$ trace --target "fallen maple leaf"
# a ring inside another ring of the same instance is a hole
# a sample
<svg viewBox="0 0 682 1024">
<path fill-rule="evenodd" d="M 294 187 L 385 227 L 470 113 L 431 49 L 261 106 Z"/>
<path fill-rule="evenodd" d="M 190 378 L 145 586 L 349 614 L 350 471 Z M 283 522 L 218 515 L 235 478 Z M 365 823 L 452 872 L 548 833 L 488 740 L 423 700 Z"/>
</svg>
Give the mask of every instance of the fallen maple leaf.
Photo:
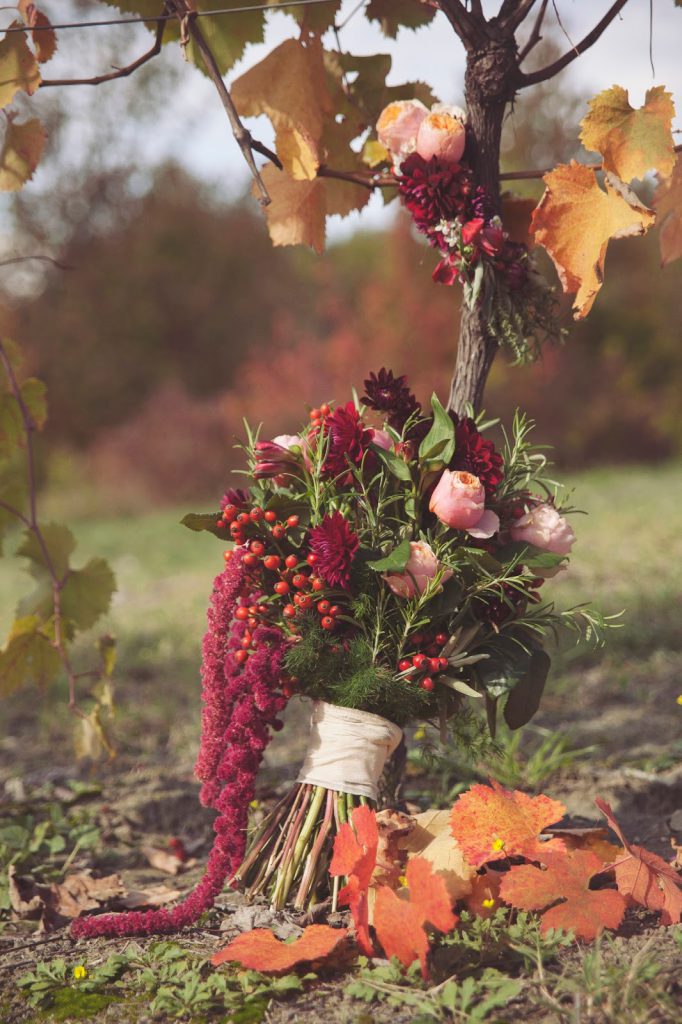
<svg viewBox="0 0 682 1024">
<path fill-rule="evenodd" d="M 183 869 L 183 861 L 173 852 L 149 846 L 142 846 L 140 850 L 150 865 L 150 866 L 171 875 L 176 875 Z"/>
<path fill-rule="evenodd" d="M 623 848 L 609 841 L 607 829 L 601 827 L 567 828 L 551 827 L 543 830 L 543 835 L 553 838 L 561 839 L 566 849 L 586 849 L 596 854 L 604 865 L 609 865 L 616 861 L 623 854 Z"/>
<path fill-rule="evenodd" d="M 539 835 L 545 827 L 563 817 L 565 810 L 564 805 L 543 795 L 532 797 L 520 791 L 508 791 L 491 779 L 491 787 L 479 783 L 459 797 L 452 808 L 450 825 L 452 833 L 468 862 L 476 868 L 488 862 L 518 855 L 533 859 L 545 859 L 546 853 L 565 849 L 561 840 L 540 841 Z"/>
<path fill-rule="evenodd" d="M 224 948 L 212 956 L 211 963 L 216 966 L 229 961 L 236 961 L 246 968 L 266 973 L 287 973 L 299 964 L 323 961 L 330 957 L 346 939 L 348 935 L 347 929 L 337 929 L 324 925 L 311 925 L 306 927 L 299 938 L 289 943 L 278 940 L 271 930 L 265 929 L 258 929 L 239 935 Z"/>
<path fill-rule="evenodd" d="M 592 940 L 605 928 L 616 929 L 621 923 L 625 911 L 626 901 L 620 893 L 611 889 L 589 890 L 589 880 L 604 870 L 604 865 L 596 855 L 587 850 L 573 850 L 565 853 L 551 854 L 545 858 L 546 870 L 530 865 L 514 866 L 501 880 L 500 897 L 515 908 L 526 910 L 540 910 L 550 907 L 541 917 L 541 930 L 560 929 L 573 932 L 576 937 Z M 550 906 L 560 900 L 556 906 Z"/>
<path fill-rule="evenodd" d="M 675 111 L 672 95 L 661 85 L 647 90 L 644 107 L 635 110 L 630 104 L 627 90 L 615 84 L 589 101 L 590 111 L 581 123 L 581 140 L 586 149 L 602 154 L 604 170 L 613 172 L 624 181 L 643 178 L 648 170 L 657 169 L 662 176 L 670 175 L 675 161 L 674 142 L 671 129 Z"/>
<path fill-rule="evenodd" d="M 613 864 L 618 889 L 630 901 L 661 913 L 660 925 L 668 925 L 680 922 L 682 915 L 682 879 L 672 867 L 656 854 L 641 847 L 630 843 L 626 840 L 610 806 L 600 798 L 596 798 L 595 802 L 622 843 L 626 851 L 625 856 Z"/>
<path fill-rule="evenodd" d="M 342 824 L 335 839 L 332 861 L 328 872 L 333 876 L 347 876 L 348 881 L 338 896 L 339 905 L 349 905 L 353 917 L 357 943 L 362 952 L 371 957 L 374 951 L 369 932 L 369 916 L 367 892 L 375 865 L 379 835 L 375 812 L 362 804 L 352 812 L 352 826 L 348 823 Z"/>
<path fill-rule="evenodd" d="M 474 915 L 486 918 L 491 916 L 499 905 L 501 873 L 487 867 L 482 874 L 476 875 L 473 881 L 471 891 L 464 899 L 464 904 L 467 910 Z"/>
<path fill-rule="evenodd" d="M 589 168 L 572 161 L 570 165 L 560 165 L 544 176 L 546 190 L 532 217 L 531 233 L 536 243 L 544 247 L 554 262 L 564 291 L 568 293 L 576 293 L 573 305 L 575 320 L 587 315 L 603 282 L 605 256 L 609 240 L 644 234 L 654 221 L 655 216 L 623 183 L 609 173 L 605 175 L 605 191 L 600 188 L 595 172 Z"/>
<path fill-rule="evenodd" d="M 428 938 L 423 926 L 426 922 L 444 933 L 454 928 L 457 918 L 452 911 L 450 898 L 442 878 L 434 873 L 429 862 L 421 858 L 413 858 L 407 865 L 406 878 L 409 894 L 409 901 L 402 899 L 389 887 L 383 886 L 377 890 L 374 911 L 374 926 L 385 955 L 389 958 L 395 955 L 406 968 L 415 960 L 419 958 L 423 977 L 428 978 L 427 958 L 429 947 Z"/>
<path fill-rule="evenodd" d="M 656 212 L 658 221 L 660 225 L 659 238 L 662 265 L 666 265 L 676 259 L 682 257 L 682 158 L 677 158 L 671 177 L 660 179 L 654 195 L 652 204 Z"/>
</svg>

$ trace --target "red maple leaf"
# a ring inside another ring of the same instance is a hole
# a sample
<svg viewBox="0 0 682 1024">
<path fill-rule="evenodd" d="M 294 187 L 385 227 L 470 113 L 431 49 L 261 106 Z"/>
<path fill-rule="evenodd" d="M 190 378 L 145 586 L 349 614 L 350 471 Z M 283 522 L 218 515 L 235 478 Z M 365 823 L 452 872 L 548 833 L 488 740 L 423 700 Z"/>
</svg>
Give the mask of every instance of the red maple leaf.
<svg viewBox="0 0 682 1024">
<path fill-rule="evenodd" d="M 426 922 L 443 932 L 451 931 L 458 919 L 452 912 L 451 903 L 443 878 L 434 872 L 431 864 L 425 858 L 413 857 L 409 862 L 406 871 L 406 878 L 409 891 L 409 901 L 399 898 L 393 890 L 386 886 L 378 887 L 374 909 L 374 926 L 385 955 L 389 958 L 395 955 L 406 968 L 415 960 L 419 958 L 423 977 L 428 978 L 427 958 L 429 947 L 429 941 L 423 926 Z"/>
<path fill-rule="evenodd" d="M 236 961 L 246 968 L 264 973 L 286 973 L 299 964 L 323 961 L 329 957 L 349 935 L 347 929 L 337 929 L 324 925 L 311 925 L 305 928 L 301 936 L 293 942 L 289 943 L 278 940 L 271 930 L 265 929 L 256 929 L 238 936 L 210 959 L 214 966 L 230 961 Z"/>
<path fill-rule="evenodd" d="M 338 898 L 339 905 L 349 905 L 353 917 L 357 943 L 364 955 L 373 956 L 374 950 L 369 933 L 367 892 L 375 864 L 379 834 L 375 812 L 363 805 L 353 811 L 350 823 L 342 824 L 335 839 L 333 855 L 329 870 L 331 876 L 347 876 L 347 883 L 340 892 Z"/>
<path fill-rule="evenodd" d="M 519 791 L 508 791 L 492 779 L 490 787 L 479 783 L 460 796 L 453 806 L 451 817 L 451 831 L 461 848 L 467 861 L 475 867 L 510 856 L 520 855 L 532 860 L 544 860 L 547 853 L 563 851 L 564 845 L 560 839 L 541 841 L 538 837 L 544 828 L 560 819 L 566 811 L 562 804 L 543 795 L 532 797 Z"/>
<path fill-rule="evenodd" d="M 549 907 L 541 917 L 541 929 L 543 933 L 551 929 L 572 930 L 576 937 L 591 940 L 605 928 L 616 929 L 622 921 L 626 904 L 622 894 L 612 889 L 592 890 L 588 886 L 591 878 L 604 870 L 604 863 L 593 853 L 586 850 L 573 850 L 563 853 L 555 853 L 544 856 L 546 870 L 530 865 L 513 866 L 503 878 L 500 887 L 500 896 L 506 902 L 519 909 L 528 910 L 542 910 Z"/>
<path fill-rule="evenodd" d="M 596 798 L 595 803 L 605 817 L 625 848 L 625 855 L 613 864 L 618 890 L 632 903 L 636 903 L 661 913 L 660 924 L 665 925 L 679 923 L 682 916 L 682 879 L 671 865 L 654 853 L 634 844 L 630 844 L 625 838 L 610 806 L 600 798 Z"/>
</svg>

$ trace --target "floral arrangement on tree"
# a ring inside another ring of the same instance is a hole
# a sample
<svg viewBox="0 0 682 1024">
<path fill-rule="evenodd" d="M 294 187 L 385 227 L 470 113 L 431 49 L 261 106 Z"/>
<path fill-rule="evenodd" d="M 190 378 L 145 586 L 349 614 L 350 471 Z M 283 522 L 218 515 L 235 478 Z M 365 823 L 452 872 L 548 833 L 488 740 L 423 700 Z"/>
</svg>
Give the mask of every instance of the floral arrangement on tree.
<svg viewBox="0 0 682 1024">
<path fill-rule="evenodd" d="M 215 842 L 204 878 L 195 892 L 175 909 L 76 921 L 76 934 L 176 930 L 210 906 L 228 877 L 255 893 L 266 893 L 275 908 L 291 901 L 299 909 L 317 902 L 329 891 L 328 867 L 334 837 L 358 805 L 377 805 L 381 772 L 408 723 L 430 722 L 458 733 L 468 699 L 484 703 L 493 733 L 498 701 L 511 728 L 522 726 L 537 709 L 550 664 L 543 642 L 561 624 L 597 629 L 600 621 L 585 609 L 559 613 L 541 599 L 543 581 L 563 568 L 575 538 L 560 505 L 558 488 L 546 478 L 547 458 L 527 439 L 531 425 L 520 415 L 499 451 L 475 420 L 446 411 L 434 395 L 427 413 L 402 378 L 384 369 L 366 379 L 364 399 L 313 408 L 302 432 L 261 441 L 250 432 L 247 447 L 249 488 L 227 491 L 218 514 L 186 516 L 185 525 L 231 539 L 224 570 L 215 581 L 203 654 L 203 731 L 196 771 L 202 783 L 201 802 L 218 810 Z M 271 733 L 281 727 L 280 713 L 295 692 L 314 700 L 309 748 L 297 782 L 260 826 L 245 855 L 249 805 L 255 794 L 256 774 Z"/>
</svg>

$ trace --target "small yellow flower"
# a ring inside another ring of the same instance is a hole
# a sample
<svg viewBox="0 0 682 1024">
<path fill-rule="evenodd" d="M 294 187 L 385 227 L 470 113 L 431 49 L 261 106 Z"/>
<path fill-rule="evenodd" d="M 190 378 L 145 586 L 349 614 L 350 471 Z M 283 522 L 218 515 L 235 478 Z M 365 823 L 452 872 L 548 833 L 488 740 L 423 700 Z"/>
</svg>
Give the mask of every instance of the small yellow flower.
<svg viewBox="0 0 682 1024">
<path fill-rule="evenodd" d="M 249 805 L 250 809 L 255 810 L 259 809 L 260 805 L 260 801 L 257 799 L 255 799 L 251 801 Z"/>
<path fill-rule="evenodd" d="M 682 705 L 682 694 L 680 694 L 676 699 L 676 701 L 678 705 Z"/>
<path fill-rule="evenodd" d="M 406 875 L 401 875 L 399 878 L 399 883 L 401 887 L 407 887 L 407 879 Z"/>
<path fill-rule="evenodd" d="M 73 970 L 73 977 L 77 980 L 81 980 L 87 976 L 87 971 L 84 965 L 76 965 Z"/>
<path fill-rule="evenodd" d="M 424 739 L 426 735 L 425 727 L 419 726 L 416 730 L 414 734 L 414 740 L 420 741 Z"/>
<path fill-rule="evenodd" d="M 505 846 L 504 840 L 498 837 L 493 841 L 492 845 L 492 849 L 495 853 L 503 850 Z"/>
<path fill-rule="evenodd" d="M 491 909 L 495 904 L 495 900 L 492 898 L 487 898 L 482 901 L 482 906 L 487 909 Z"/>
</svg>

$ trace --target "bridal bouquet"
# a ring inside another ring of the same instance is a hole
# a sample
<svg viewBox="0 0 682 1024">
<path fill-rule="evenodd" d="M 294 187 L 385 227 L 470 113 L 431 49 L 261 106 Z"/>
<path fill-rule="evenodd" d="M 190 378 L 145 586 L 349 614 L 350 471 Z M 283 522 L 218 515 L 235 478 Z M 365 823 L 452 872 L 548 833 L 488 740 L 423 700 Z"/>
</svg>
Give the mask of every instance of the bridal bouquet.
<svg viewBox="0 0 682 1024">
<path fill-rule="evenodd" d="M 364 398 L 313 408 L 300 432 L 263 441 L 250 433 L 246 447 L 248 488 L 227 491 L 219 513 L 188 515 L 184 524 L 230 540 L 225 568 L 215 581 L 203 651 L 203 736 L 196 771 L 202 782 L 201 801 L 217 810 L 216 837 L 205 876 L 195 891 L 173 910 L 90 919 L 73 927 L 80 935 L 173 930 L 192 921 L 212 903 L 227 878 L 281 907 L 289 900 L 302 909 L 326 895 L 329 885 L 328 864 L 336 832 L 359 804 L 376 804 L 381 773 L 408 723 L 434 723 L 444 734 L 460 722 L 466 701 L 484 705 L 492 732 L 500 702 L 509 727 L 521 727 L 537 709 L 550 664 L 543 642 L 561 623 L 592 629 L 596 621 L 582 609 L 559 613 L 541 599 L 542 583 L 565 565 L 575 537 L 561 508 L 559 487 L 546 478 L 547 458 L 528 439 L 531 424 L 519 415 L 499 451 L 479 423 L 445 410 L 434 394 L 429 411 L 423 409 L 402 378 L 384 369 L 366 379 Z M 272 731 L 283 727 L 279 715 L 294 692 L 313 699 L 310 744 L 297 781 L 246 844 L 249 806 L 255 795 L 255 776 Z"/>
</svg>

